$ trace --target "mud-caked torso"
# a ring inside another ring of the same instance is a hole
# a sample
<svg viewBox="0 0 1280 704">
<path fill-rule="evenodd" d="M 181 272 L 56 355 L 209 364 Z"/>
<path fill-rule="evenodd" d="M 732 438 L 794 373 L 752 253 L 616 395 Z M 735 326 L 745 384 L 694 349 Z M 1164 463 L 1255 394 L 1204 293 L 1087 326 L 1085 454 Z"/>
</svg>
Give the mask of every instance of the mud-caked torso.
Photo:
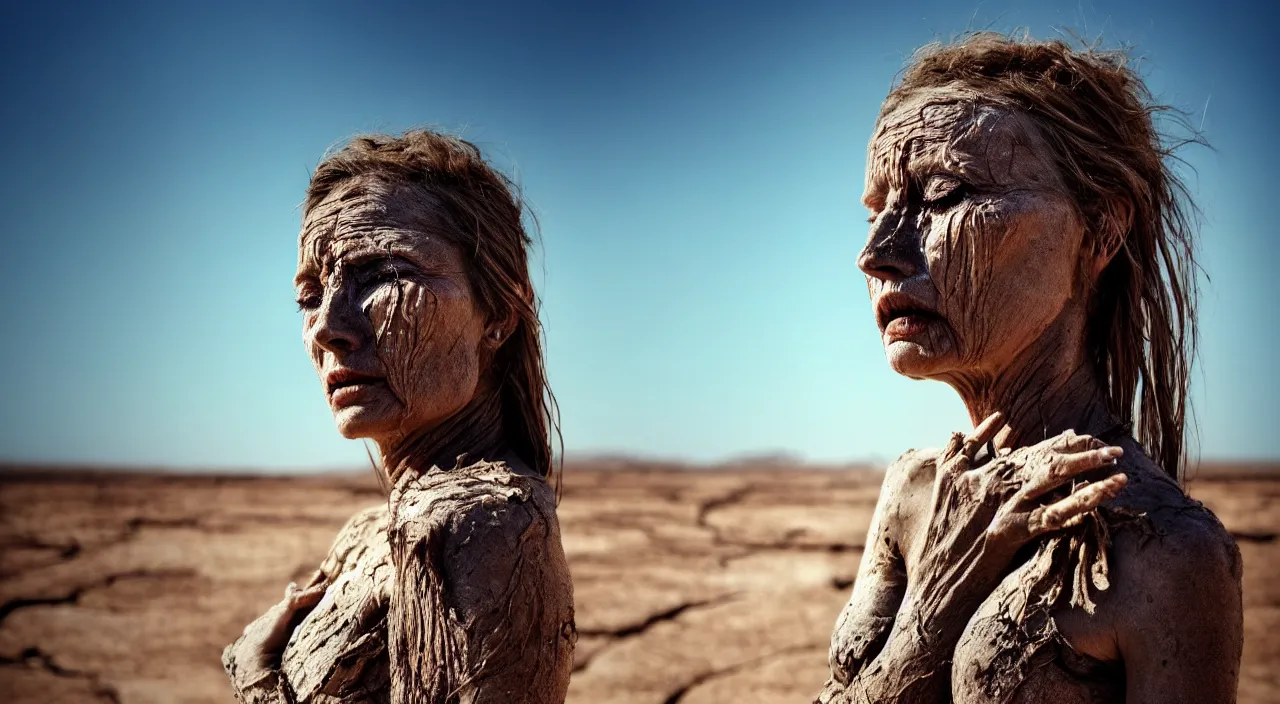
<svg viewBox="0 0 1280 704">
<path fill-rule="evenodd" d="M 415 480 L 393 510 L 384 505 L 360 511 L 342 529 L 312 583 L 328 585 L 324 597 L 296 627 L 285 650 L 281 670 L 298 702 L 358 704 L 391 702 L 396 688 L 411 697 L 405 701 L 497 701 L 519 689 L 531 701 L 563 701 L 575 640 L 571 586 L 556 521 L 554 490 L 540 477 L 513 472 L 501 463 L 482 463 L 471 467 L 427 473 Z M 508 629 L 521 638 L 492 638 Z"/>
<path fill-rule="evenodd" d="M 394 574 L 387 535 L 389 519 L 388 507 L 384 504 L 363 510 L 350 519 L 336 538 L 314 581 L 327 584 L 325 595 L 295 629 L 283 655 L 282 670 L 298 702 L 390 702 L 390 683 L 386 619 Z"/>
<path fill-rule="evenodd" d="M 991 702 L 1077 704 L 1101 704 L 1125 701 L 1126 673 L 1117 638 L 1124 619 L 1142 618 L 1140 608 L 1151 601 L 1148 587 L 1163 576 L 1142 566 L 1141 551 L 1178 549 L 1176 543 L 1184 534 L 1209 535 L 1208 545 L 1239 558 L 1233 542 L 1216 517 L 1144 458 L 1121 468 L 1131 479 L 1121 495 L 1087 515 L 1080 525 L 1045 537 L 1023 548 L 1013 567 L 971 618 L 952 656 L 952 699 L 958 703 Z M 902 513 L 910 542 L 902 547 L 908 562 L 919 547 L 916 521 L 924 521 L 927 511 L 922 504 Z M 1129 457 L 1141 457 L 1140 448 L 1134 443 Z"/>
</svg>

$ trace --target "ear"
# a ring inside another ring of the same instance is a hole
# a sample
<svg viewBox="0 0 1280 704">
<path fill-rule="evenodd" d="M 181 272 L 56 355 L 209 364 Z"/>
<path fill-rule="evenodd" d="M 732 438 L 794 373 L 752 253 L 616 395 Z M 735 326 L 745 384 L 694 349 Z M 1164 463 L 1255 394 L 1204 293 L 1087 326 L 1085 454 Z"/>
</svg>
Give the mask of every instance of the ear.
<svg viewBox="0 0 1280 704">
<path fill-rule="evenodd" d="M 518 319 L 514 311 L 509 311 L 504 315 L 497 315 L 491 316 L 484 333 L 483 344 L 492 351 L 496 351 L 513 333 L 518 323 Z"/>
<path fill-rule="evenodd" d="M 1101 211 L 1096 221 L 1090 255 L 1089 269 L 1095 281 L 1120 251 L 1132 227 L 1133 209 L 1132 203 L 1128 199 L 1120 198 L 1112 198 Z"/>
</svg>

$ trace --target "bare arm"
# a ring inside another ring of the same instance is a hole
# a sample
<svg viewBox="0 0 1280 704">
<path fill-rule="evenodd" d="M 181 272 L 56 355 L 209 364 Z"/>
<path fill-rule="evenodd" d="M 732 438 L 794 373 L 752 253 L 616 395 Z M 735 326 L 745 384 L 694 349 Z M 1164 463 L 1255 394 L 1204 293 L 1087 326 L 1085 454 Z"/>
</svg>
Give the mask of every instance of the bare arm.
<svg viewBox="0 0 1280 704">
<path fill-rule="evenodd" d="M 896 517 L 912 474 L 916 472 L 919 460 L 913 450 L 905 454 L 887 469 L 869 529 L 852 594 L 836 622 L 829 653 L 829 662 L 833 680 L 847 686 L 880 651 L 886 642 L 907 587 L 907 577 L 899 539 L 901 523 Z"/>
<path fill-rule="evenodd" d="M 286 679 L 279 669 L 280 654 L 297 622 L 320 600 L 324 593 L 323 586 L 300 590 L 292 583 L 285 591 L 285 598 L 245 628 L 243 635 L 223 651 L 222 661 L 237 700 L 243 704 L 293 704 L 294 697 Z"/>
<path fill-rule="evenodd" d="M 291 669 L 283 662 L 286 646 L 295 628 L 322 598 L 328 585 L 345 570 L 350 569 L 380 540 L 385 547 L 385 530 L 380 532 L 378 528 L 385 525 L 386 504 L 357 512 L 338 533 L 325 560 L 305 585 L 288 589 L 285 598 L 248 626 L 242 636 L 224 650 L 223 663 L 237 700 L 245 704 L 291 704 L 295 701 L 305 701 L 324 683 L 312 680 L 327 679 L 327 674 L 312 670 L 314 677 L 297 679 L 299 662 Z M 293 657 L 302 659 L 301 667 L 306 668 L 305 657 L 295 653 Z M 333 634 L 327 632 L 321 636 L 329 639 Z"/>
<path fill-rule="evenodd" d="M 391 545 L 396 574 L 388 621 L 393 703 L 400 704 L 453 700 L 475 704 L 520 701 L 536 704 L 562 704 L 567 693 L 576 633 L 573 622 L 572 588 L 554 513 L 554 497 L 544 482 L 526 477 L 514 477 L 509 485 L 485 481 L 405 492 L 393 508 Z"/>
<path fill-rule="evenodd" d="M 1143 547 L 1133 547 L 1118 580 L 1121 587 L 1115 602 L 1126 604 L 1127 617 L 1117 619 L 1117 638 L 1125 668 L 1127 687 L 1126 701 L 1137 704 L 1178 703 L 1230 704 L 1235 702 L 1242 646 L 1241 564 L 1238 550 L 1222 527 L 1196 517 Z"/>
<path fill-rule="evenodd" d="M 903 546 L 909 526 L 908 518 L 922 485 L 927 493 L 934 480 L 936 456 L 909 451 L 887 468 L 851 597 L 839 616 L 832 638 L 829 660 L 832 676 L 817 701 L 832 704 L 861 704 L 865 702 L 939 702 L 947 700 L 951 648 L 927 647 L 917 631 L 923 619 L 914 611 L 915 603 L 903 603 L 909 586 Z"/>
</svg>

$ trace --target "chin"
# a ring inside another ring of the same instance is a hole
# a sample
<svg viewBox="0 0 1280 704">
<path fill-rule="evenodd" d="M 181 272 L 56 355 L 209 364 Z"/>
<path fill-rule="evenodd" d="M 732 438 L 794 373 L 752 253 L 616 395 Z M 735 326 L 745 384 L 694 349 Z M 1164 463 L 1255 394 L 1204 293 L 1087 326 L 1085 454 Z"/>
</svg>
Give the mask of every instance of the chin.
<svg viewBox="0 0 1280 704">
<path fill-rule="evenodd" d="M 359 406 L 341 408 L 334 412 L 334 417 L 339 433 L 346 439 L 358 439 L 379 437 L 387 434 L 388 427 L 393 430 L 397 427 L 397 419 Z"/>
<path fill-rule="evenodd" d="M 914 379 L 927 379 L 936 378 L 950 368 L 950 354 L 940 353 L 914 341 L 896 340 L 885 345 L 886 357 L 890 367 L 898 374 Z"/>
</svg>

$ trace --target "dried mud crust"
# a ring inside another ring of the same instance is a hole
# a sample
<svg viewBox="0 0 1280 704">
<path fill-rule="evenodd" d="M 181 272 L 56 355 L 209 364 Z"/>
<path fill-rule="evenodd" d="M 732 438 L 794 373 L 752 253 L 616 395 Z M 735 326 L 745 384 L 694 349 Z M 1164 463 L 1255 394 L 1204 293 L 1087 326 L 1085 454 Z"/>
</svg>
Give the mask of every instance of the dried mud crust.
<svg viewBox="0 0 1280 704">
<path fill-rule="evenodd" d="M 307 581 L 333 547 L 335 533 L 358 511 L 380 501 L 373 480 L 342 478 L 235 478 L 47 474 L 6 478 L 0 487 L 0 700 L 16 702 L 234 702 L 218 654 L 245 626 L 280 598 L 282 584 Z M 602 702 L 810 702 L 827 677 L 827 650 L 833 625 L 848 596 L 880 482 L 875 473 L 794 470 L 690 472 L 654 471 L 635 465 L 602 470 L 570 465 L 557 511 L 574 586 L 579 637 L 568 701 L 575 704 Z M 1237 539 L 1243 556 L 1246 639 L 1239 700 L 1244 704 L 1280 701 L 1280 636 L 1280 480 L 1225 481 L 1208 478 L 1190 483 L 1190 494 L 1208 504 Z"/>
<path fill-rule="evenodd" d="M 292 694 L 283 700 L 320 704 L 402 702 L 564 702 L 575 643 L 572 591 L 555 514 L 554 492 L 542 478 L 515 473 L 502 463 L 480 463 L 407 479 L 395 488 L 388 504 L 358 512 L 343 529 L 309 585 L 325 585 L 325 595 L 295 629 L 283 655 L 282 671 Z M 247 683 L 240 691 L 241 700 L 255 704 L 281 701 L 278 679 L 270 678 L 264 683 Z"/>
</svg>

